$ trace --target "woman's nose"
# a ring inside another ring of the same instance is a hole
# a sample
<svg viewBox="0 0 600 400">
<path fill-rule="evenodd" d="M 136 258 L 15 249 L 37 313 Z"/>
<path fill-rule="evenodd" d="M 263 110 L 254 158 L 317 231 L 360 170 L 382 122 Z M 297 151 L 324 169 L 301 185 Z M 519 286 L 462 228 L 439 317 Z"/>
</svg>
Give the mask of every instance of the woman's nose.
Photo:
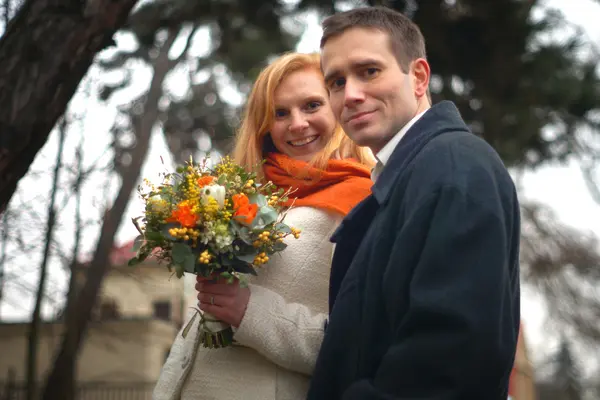
<svg viewBox="0 0 600 400">
<path fill-rule="evenodd" d="M 308 127 L 308 122 L 304 115 L 297 113 L 299 114 L 292 114 L 291 122 L 289 126 L 289 130 L 293 133 L 297 133 L 301 132 Z"/>
</svg>

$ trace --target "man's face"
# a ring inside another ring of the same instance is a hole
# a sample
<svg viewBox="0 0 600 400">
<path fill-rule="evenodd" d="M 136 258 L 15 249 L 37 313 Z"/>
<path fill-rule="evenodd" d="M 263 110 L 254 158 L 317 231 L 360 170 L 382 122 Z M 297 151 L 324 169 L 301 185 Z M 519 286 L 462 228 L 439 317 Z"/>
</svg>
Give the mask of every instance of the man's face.
<svg viewBox="0 0 600 400">
<path fill-rule="evenodd" d="M 408 72 L 404 73 L 391 49 L 390 41 L 387 34 L 377 30 L 364 28 L 352 28 L 328 39 L 322 50 L 322 68 L 328 89 L 333 112 L 349 137 L 358 145 L 368 146 L 375 154 L 418 113 L 425 110 L 422 102 L 428 102 L 425 97 L 429 76 L 429 71 L 426 61 L 421 59 L 412 63 Z M 423 67 L 427 70 L 423 77 Z"/>
</svg>

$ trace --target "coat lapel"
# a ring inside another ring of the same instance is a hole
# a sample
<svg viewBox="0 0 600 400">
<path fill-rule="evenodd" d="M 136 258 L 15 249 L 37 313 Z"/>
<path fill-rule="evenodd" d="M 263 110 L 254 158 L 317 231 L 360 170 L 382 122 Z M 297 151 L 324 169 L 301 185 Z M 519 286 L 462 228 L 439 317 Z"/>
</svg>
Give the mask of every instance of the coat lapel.
<svg viewBox="0 0 600 400">
<path fill-rule="evenodd" d="M 330 275 L 329 298 L 329 312 L 331 313 L 336 297 L 346 273 L 363 238 L 379 208 L 378 204 L 372 194 L 366 198 L 353 209 L 347 215 L 332 236 L 331 241 L 336 244 Z"/>
<path fill-rule="evenodd" d="M 468 128 L 463 121 L 460 115 L 459 111 L 453 103 L 449 101 L 443 101 L 431 107 L 409 130 L 408 130 L 395 149 L 387 163 L 372 188 L 372 192 L 377 201 L 380 205 L 384 205 L 387 201 L 392 190 L 395 186 L 399 177 L 405 170 L 407 166 L 431 140 L 444 133 L 462 131 L 469 132 Z"/>
</svg>

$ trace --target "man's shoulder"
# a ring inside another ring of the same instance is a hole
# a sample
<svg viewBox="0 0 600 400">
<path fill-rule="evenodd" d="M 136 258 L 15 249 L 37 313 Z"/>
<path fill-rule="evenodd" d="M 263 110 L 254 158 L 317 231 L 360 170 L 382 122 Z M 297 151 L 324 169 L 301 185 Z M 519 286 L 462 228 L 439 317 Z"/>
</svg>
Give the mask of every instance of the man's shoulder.
<svg viewBox="0 0 600 400">
<path fill-rule="evenodd" d="M 424 146 L 414 159 L 409 168 L 407 187 L 407 192 L 421 193 L 437 191 L 441 188 L 453 188 L 465 192 L 474 193 L 485 188 L 491 189 L 491 186 L 501 187 L 511 191 L 514 184 L 505 166 L 497 152 L 485 141 L 472 133 L 464 131 L 451 131 L 437 136 Z"/>
<path fill-rule="evenodd" d="M 450 131 L 439 135 L 426 144 L 421 152 L 423 157 L 444 156 L 440 161 L 450 162 L 452 156 L 461 156 L 461 161 L 468 162 L 475 162 L 476 160 L 494 162 L 502 162 L 498 154 L 492 146 L 483 139 L 468 131 Z"/>
<path fill-rule="evenodd" d="M 504 170 L 506 169 L 499 155 L 491 145 L 481 138 L 467 131 L 451 131 L 437 136 L 427 143 L 415 158 L 413 164 L 413 168 L 424 168 L 433 170 L 436 174 L 442 172 L 449 174 L 472 172 L 472 169 L 489 168 Z"/>
</svg>

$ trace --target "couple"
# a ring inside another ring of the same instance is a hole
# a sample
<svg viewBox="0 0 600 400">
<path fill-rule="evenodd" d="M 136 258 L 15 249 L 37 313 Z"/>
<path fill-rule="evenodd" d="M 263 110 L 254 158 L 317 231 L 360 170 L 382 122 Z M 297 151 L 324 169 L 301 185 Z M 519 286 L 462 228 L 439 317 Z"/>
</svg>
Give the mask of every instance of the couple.
<svg viewBox="0 0 600 400">
<path fill-rule="evenodd" d="M 285 54 L 261 72 L 251 92 L 234 151 L 236 161 L 249 168 L 265 157 L 261 177 L 281 187 L 298 187 L 297 198 L 285 221 L 303 230 L 301 239 L 289 241 L 289 247 L 260 271 L 249 287 L 197 279 L 199 307 L 234 326 L 236 345 L 223 349 L 203 349 L 192 329 L 185 339 L 178 334 L 154 391 L 154 400 L 437 399 L 506 399 L 519 328 L 519 208 L 514 185 L 500 159 L 491 147 L 470 133 L 454 105 L 445 101 L 431 107 L 428 86 L 430 75 L 423 38 L 417 26 L 401 14 L 383 7 L 368 7 L 337 14 L 324 21 L 320 55 Z"/>
</svg>

